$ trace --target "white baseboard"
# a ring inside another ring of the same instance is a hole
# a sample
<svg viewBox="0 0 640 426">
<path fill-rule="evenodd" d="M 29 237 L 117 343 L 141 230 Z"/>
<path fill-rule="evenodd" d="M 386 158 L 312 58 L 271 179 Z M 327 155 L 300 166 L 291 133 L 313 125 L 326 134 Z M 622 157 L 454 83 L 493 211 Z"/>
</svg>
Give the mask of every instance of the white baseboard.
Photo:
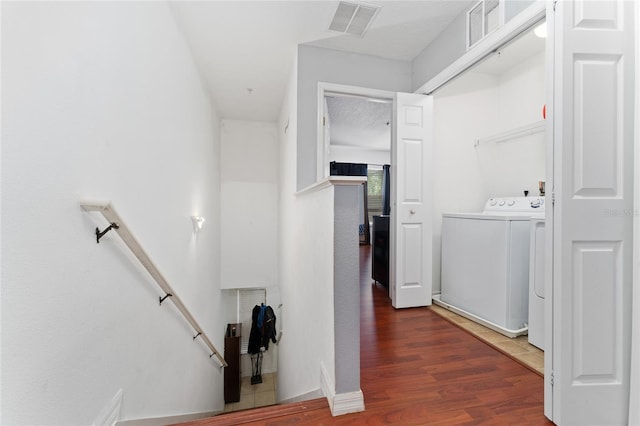
<svg viewBox="0 0 640 426">
<path fill-rule="evenodd" d="M 332 380 L 329 375 L 323 363 L 321 361 L 321 389 L 329 404 L 330 408 L 333 414 L 333 403 L 335 396 L 335 387 Z"/>
<path fill-rule="evenodd" d="M 366 411 L 365 410 L 363 392 L 360 390 L 352 392 L 335 394 L 332 410 L 332 416 L 338 416 L 351 413 Z"/>
<path fill-rule="evenodd" d="M 205 412 L 181 415 L 152 418 L 129 420 L 118 422 L 116 426 L 164 426 L 164 425 L 180 423 L 212 417 L 223 412 L 221 411 L 216 411 L 212 412 Z"/>
<path fill-rule="evenodd" d="M 94 420 L 93 423 L 94 426 L 114 426 L 119 420 L 121 415 L 121 411 L 123 396 L 123 392 L 120 388 L 116 393 L 112 400 L 107 404 Z"/>
<path fill-rule="evenodd" d="M 361 390 L 338 394 L 335 393 L 335 387 L 332 380 L 329 376 L 323 364 L 321 362 L 321 384 L 322 390 L 327 400 L 333 416 L 338 416 L 351 413 L 365 411 L 363 392 Z"/>
<path fill-rule="evenodd" d="M 316 390 L 291 398 L 283 400 L 279 400 L 277 404 L 285 404 L 301 402 L 308 401 L 314 399 L 322 398 L 324 396 L 321 389 L 316 389 Z"/>
</svg>

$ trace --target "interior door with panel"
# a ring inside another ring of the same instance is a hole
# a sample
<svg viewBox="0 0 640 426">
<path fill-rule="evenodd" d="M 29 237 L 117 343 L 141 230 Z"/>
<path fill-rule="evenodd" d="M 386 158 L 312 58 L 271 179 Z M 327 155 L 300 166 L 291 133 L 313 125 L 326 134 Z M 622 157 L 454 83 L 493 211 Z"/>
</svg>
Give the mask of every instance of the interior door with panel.
<svg viewBox="0 0 640 426">
<path fill-rule="evenodd" d="M 432 301 L 432 200 L 433 196 L 432 179 L 433 97 L 417 94 L 397 93 L 394 99 L 391 156 L 392 165 L 391 194 L 392 205 L 391 213 L 390 294 L 394 308 L 404 308 L 430 305 Z"/>
<path fill-rule="evenodd" d="M 551 373 L 545 379 L 553 382 L 552 420 L 558 424 L 628 424 L 631 310 L 633 225 L 634 51 L 634 2 L 621 0 L 601 1 L 576 0 L 555 2 L 549 6 L 547 18 L 553 14 L 554 60 L 554 95 L 552 109 L 554 140 L 553 191 L 555 195 L 553 247 L 553 340 Z"/>
</svg>

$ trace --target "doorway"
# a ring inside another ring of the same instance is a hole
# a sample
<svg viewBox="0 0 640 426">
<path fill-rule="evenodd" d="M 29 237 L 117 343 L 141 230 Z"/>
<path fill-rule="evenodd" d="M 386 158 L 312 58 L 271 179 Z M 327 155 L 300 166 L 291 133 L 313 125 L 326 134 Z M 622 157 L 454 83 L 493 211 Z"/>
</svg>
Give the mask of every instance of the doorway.
<svg viewBox="0 0 640 426">
<path fill-rule="evenodd" d="M 335 93 L 351 96 L 363 96 L 380 101 L 391 101 L 392 113 L 389 125 L 391 129 L 390 223 L 389 286 L 392 304 L 396 308 L 427 306 L 431 304 L 432 290 L 432 188 L 431 168 L 433 137 L 433 100 L 430 96 L 412 93 L 395 93 L 372 89 L 324 83 L 318 83 L 318 156 L 317 171 L 318 181 L 330 179 L 329 172 L 330 125 L 327 131 L 325 111 L 325 93 Z"/>
</svg>

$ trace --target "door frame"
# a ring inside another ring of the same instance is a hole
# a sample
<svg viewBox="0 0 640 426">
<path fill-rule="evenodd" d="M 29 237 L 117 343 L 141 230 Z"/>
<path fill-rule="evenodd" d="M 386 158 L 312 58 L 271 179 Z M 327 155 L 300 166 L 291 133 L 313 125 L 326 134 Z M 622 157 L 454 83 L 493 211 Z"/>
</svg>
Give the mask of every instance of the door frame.
<svg viewBox="0 0 640 426">
<path fill-rule="evenodd" d="M 634 152 L 634 180 L 635 184 L 634 193 L 634 242 L 633 246 L 634 254 L 633 282 L 632 321 L 631 362 L 631 379 L 629 401 L 637 401 L 640 397 L 640 363 L 638 359 L 640 355 L 640 257 L 640 208 L 640 119 L 637 118 L 640 111 L 640 83 L 637 78 L 640 74 L 640 55 L 636 55 L 635 62 L 635 108 L 636 112 Z M 635 424 L 640 423 L 640 406 L 629 403 L 629 424 Z M 640 4 L 636 2 L 635 9 L 636 43 L 640 47 Z"/>
<path fill-rule="evenodd" d="M 406 211 L 413 219 L 423 217 L 424 207 L 428 210 L 428 242 L 425 233 L 413 233 L 422 237 L 418 238 L 420 248 L 427 244 L 425 251 L 430 266 L 432 261 L 431 222 L 431 191 L 427 192 L 429 200 L 423 200 L 413 208 L 400 209 L 398 190 L 398 167 L 404 167 L 404 162 L 397 159 L 399 144 L 399 131 L 411 134 L 414 141 L 433 142 L 431 137 L 422 139 L 418 137 L 432 121 L 432 101 L 429 102 L 430 107 L 425 109 L 424 101 L 427 96 L 416 94 L 396 92 L 330 83 L 319 82 L 317 96 L 317 181 L 329 178 L 329 165 L 327 155 L 325 131 L 326 127 L 323 122 L 325 101 L 326 94 L 342 96 L 354 96 L 380 102 L 389 102 L 392 106 L 391 129 L 391 153 L 390 164 L 392 168 L 392 181 L 390 199 L 392 210 L 390 214 L 390 234 L 389 293 L 394 307 L 399 308 L 415 306 L 426 306 L 431 304 L 432 290 L 431 266 L 420 270 L 418 282 L 407 286 L 400 283 L 398 272 L 399 254 L 398 244 L 402 243 L 401 247 L 406 248 L 406 234 L 399 235 L 396 228 L 396 221 L 401 217 L 399 211 Z M 415 305 L 406 303 L 398 304 L 398 291 L 401 287 L 404 295 L 408 291 L 416 291 L 420 289 L 427 294 L 424 304 Z M 402 124 L 398 123 L 397 116 L 402 107 L 398 103 L 400 96 L 406 102 L 408 96 L 413 100 L 409 103 L 401 105 L 406 114 Z M 409 258 L 414 261 L 403 262 L 402 275 L 406 272 L 406 265 L 416 265 L 416 258 Z M 425 166 L 427 157 L 431 162 L 430 145 L 429 151 L 423 150 L 423 167 Z M 414 98 L 421 98 L 419 105 L 412 105 Z M 426 184 L 422 183 L 420 191 L 425 191 Z M 422 250 L 411 250 L 410 253 L 422 252 Z M 424 116 L 430 110 L 428 121 Z M 424 181 L 428 175 L 422 174 Z M 420 220 L 418 225 L 424 223 Z"/>
</svg>

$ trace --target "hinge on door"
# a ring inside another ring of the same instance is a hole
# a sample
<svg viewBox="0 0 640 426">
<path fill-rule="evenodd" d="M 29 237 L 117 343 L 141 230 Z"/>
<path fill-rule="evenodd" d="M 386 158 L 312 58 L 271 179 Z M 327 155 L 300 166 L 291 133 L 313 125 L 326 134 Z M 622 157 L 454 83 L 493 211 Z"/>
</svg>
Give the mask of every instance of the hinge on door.
<svg viewBox="0 0 640 426">
<path fill-rule="evenodd" d="M 327 117 L 323 116 L 322 123 L 323 126 L 326 126 L 326 118 Z"/>
<path fill-rule="evenodd" d="M 553 3 L 553 9 L 554 13 L 556 11 L 556 7 L 558 0 L 554 0 Z"/>
<path fill-rule="evenodd" d="M 551 195 L 551 200 L 552 206 L 555 205 L 555 192 L 552 192 Z"/>
<path fill-rule="evenodd" d="M 555 373 L 551 372 L 550 377 L 550 385 L 553 386 L 554 386 L 554 374 Z"/>
</svg>

